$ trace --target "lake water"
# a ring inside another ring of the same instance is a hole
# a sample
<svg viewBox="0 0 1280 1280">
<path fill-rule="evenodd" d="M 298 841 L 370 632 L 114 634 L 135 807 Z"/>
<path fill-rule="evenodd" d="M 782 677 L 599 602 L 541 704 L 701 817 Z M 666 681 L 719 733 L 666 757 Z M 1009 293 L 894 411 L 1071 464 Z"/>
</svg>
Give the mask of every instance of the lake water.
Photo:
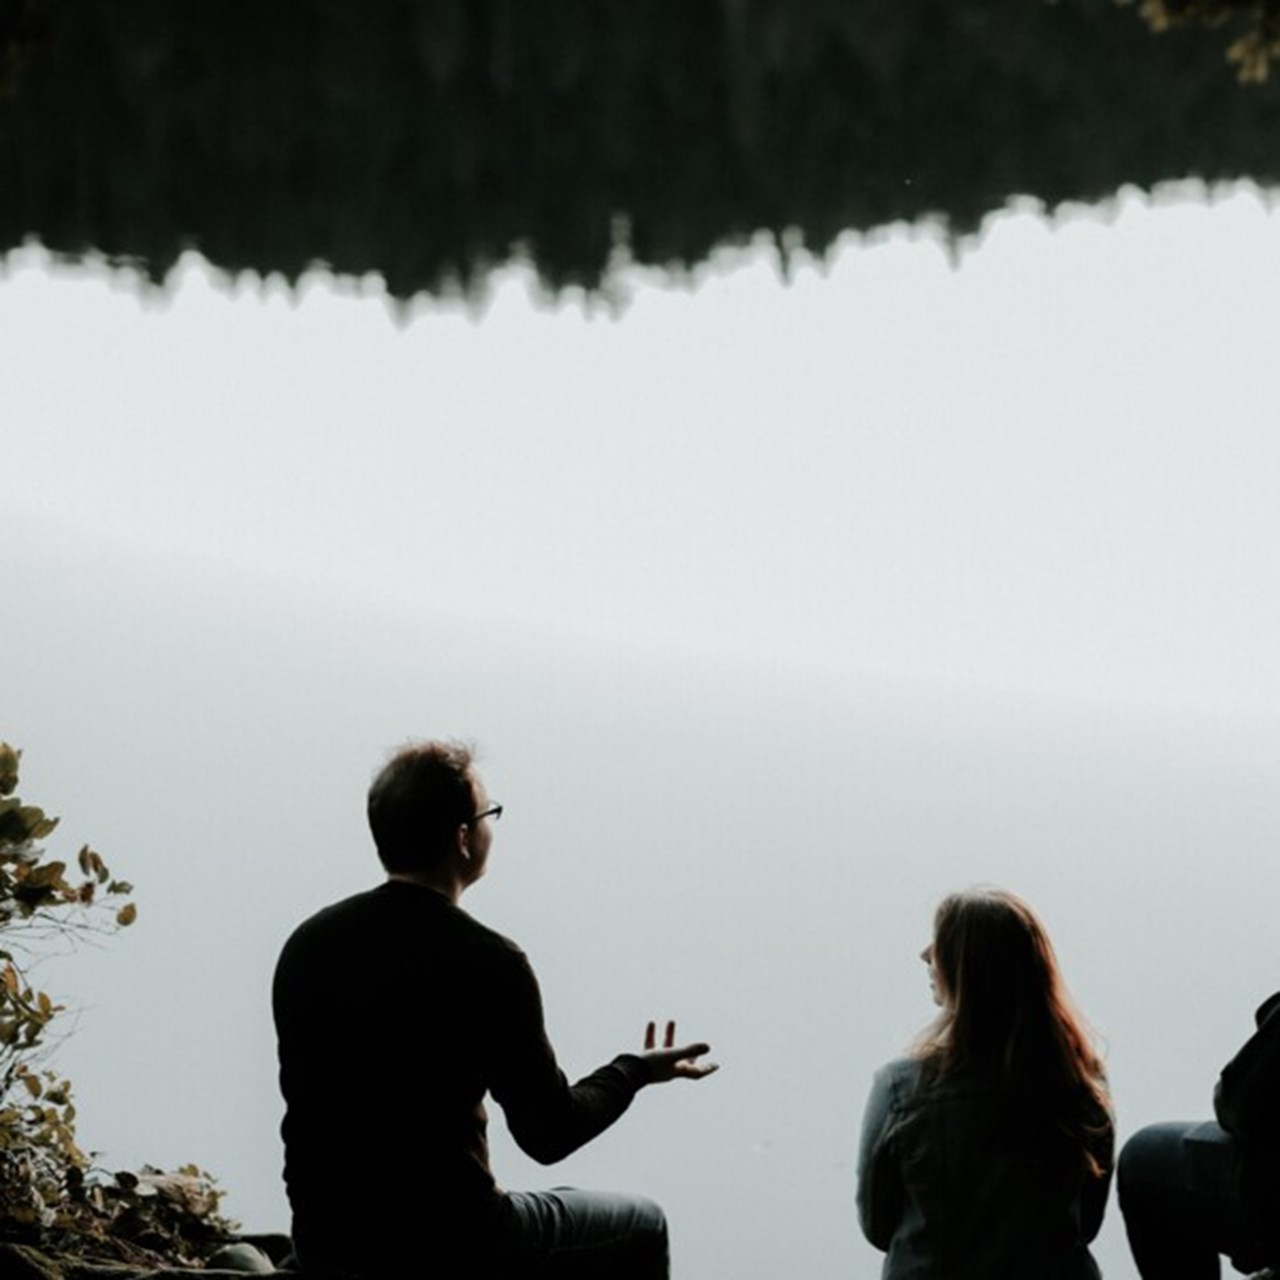
<svg viewBox="0 0 1280 1280">
<path fill-rule="evenodd" d="M 232 1211 L 255 1229 L 285 1227 L 267 986 L 276 948 L 296 922 L 320 904 L 378 878 L 362 822 L 363 789 L 383 750 L 412 730 L 474 734 L 490 791 L 507 805 L 488 878 L 465 899 L 472 913 L 522 942 L 541 976 L 553 1040 L 570 1075 L 637 1044 L 647 1018 L 677 1017 L 682 1035 L 711 1039 L 723 1070 L 706 1083 L 647 1090 L 614 1130 L 552 1172 L 514 1152 L 495 1113 L 495 1166 L 505 1186 L 569 1183 L 646 1191 L 670 1210 L 679 1275 L 874 1277 L 878 1258 L 855 1229 L 853 1157 L 862 1103 L 874 1067 L 897 1053 L 932 1013 L 920 950 L 938 896 L 977 881 L 1013 886 L 1042 909 L 1077 997 L 1106 1039 L 1122 1135 L 1155 1118 L 1207 1114 L 1213 1080 L 1278 971 L 1273 921 L 1280 808 L 1272 778 L 1280 739 L 1271 723 L 842 678 L 818 670 L 549 645 L 532 636 L 498 642 L 461 627 L 205 577 L 188 593 L 192 566 L 154 562 L 144 571 L 46 554 L 17 585 L 63 584 L 45 597 L 39 632 L 53 647 L 90 634 L 93 664 L 60 663 L 6 693 L 7 733 L 27 746 L 23 793 L 64 813 L 65 839 L 91 838 L 138 887 L 139 924 L 103 949 L 48 966 L 41 979 L 82 1007 L 79 1029 L 57 1056 L 78 1083 L 82 1137 L 114 1167 L 196 1161 L 221 1175 Z M 392 1123 L 400 1084 L 379 1078 L 378 1032 L 353 1011 L 334 1036 L 335 1110 L 349 1123 Z M 1132 1276 L 1114 1204 L 1096 1251 L 1108 1276 Z M 10 660 L 37 671 L 34 628 L 9 645 Z"/>
<path fill-rule="evenodd" d="M 1280 974 L 1274 907 L 1280 888 L 1280 598 L 1273 569 L 1280 455 L 1269 370 L 1280 316 L 1273 219 L 1256 191 L 1217 200 L 1140 201 L 1050 224 L 1028 212 L 995 219 L 954 268 L 936 237 L 902 229 L 781 281 L 766 253 L 707 270 L 694 291 L 644 276 L 621 318 L 531 306 L 519 278 L 507 279 L 482 317 L 440 309 L 398 330 L 376 298 L 355 299 L 314 277 L 293 300 L 274 285 L 236 297 L 191 264 L 164 305 L 139 304 L 128 278 L 57 271 L 32 250 L 0 285 L 6 607 L 0 654 L 0 735 L 24 749 L 22 796 L 64 817 L 55 848 L 91 841 L 137 888 L 139 923 L 116 940 L 41 964 L 37 980 L 78 1011 L 53 1061 L 76 1081 L 81 1141 L 109 1168 L 196 1163 L 217 1173 L 247 1228 L 284 1229 L 269 977 L 281 942 L 303 916 L 379 879 L 363 818 L 365 786 L 388 750 L 412 735 L 474 738 L 490 793 L 506 805 L 489 874 L 464 905 L 524 946 L 541 976 L 552 1037 L 571 1076 L 635 1046 L 651 1017 L 713 1042 L 719 1075 L 645 1092 L 620 1124 L 555 1171 L 530 1166 L 493 1125 L 497 1174 L 508 1187 L 564 1182 L 648 1192 L 669 1209 L 680 1277 L 875 1277 L 879 1259 L 855 1228 L 853 1160 L 862 1106 L 875 1067 L 900 1052 L 933 1013 L 919 952 L 942 894 L 980 881 L 1014 888 L 1042 911 L 1079 1002 L 1105 1039 L 1122 1137 L 1150 1120 L 1208 1115 L 1213 1082 Z M 335 1119 L 393 1125 L 401 1084 L 380 1076 L 379 1033 L 355 1008 L 333 1034 Z M 1096 1251 L 1108 1277 L 1133 1277 L 1114 1204 Z"/>
</svg>

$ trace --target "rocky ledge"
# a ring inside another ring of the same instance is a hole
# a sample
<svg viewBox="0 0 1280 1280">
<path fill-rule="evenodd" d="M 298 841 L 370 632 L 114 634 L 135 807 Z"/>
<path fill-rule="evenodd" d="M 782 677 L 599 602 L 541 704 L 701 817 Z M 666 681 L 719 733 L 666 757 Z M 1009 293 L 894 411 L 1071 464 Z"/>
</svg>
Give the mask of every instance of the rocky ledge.
<svg viewBox="0 0 1280 1280">
<path fill-rule="evenodd" d="M 203 1268 L 162 1268 L 96 1263 L 77 1258 L 54 1256 L 25 1245 L 0 1243 L 0 1276 L 5 1280 L 193 1280 L 197 1277 L 213 1280 L 240 1280 L 247 1274 L 278 1274 L 291 1253 L 291 1241 L 284 1235 L 246 1236 L 225 1246 L 212 1255 Z"/>
</svg>

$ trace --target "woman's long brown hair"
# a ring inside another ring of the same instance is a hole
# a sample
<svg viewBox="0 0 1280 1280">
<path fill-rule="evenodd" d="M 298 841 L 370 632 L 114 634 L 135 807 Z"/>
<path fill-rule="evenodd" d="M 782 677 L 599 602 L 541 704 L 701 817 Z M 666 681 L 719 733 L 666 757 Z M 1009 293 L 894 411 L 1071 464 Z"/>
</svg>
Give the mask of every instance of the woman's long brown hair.
<svg viewBox="0 0 1280 1280">
<path fill-rule="evenodd" d="M 943 1011 L 917 1044 L 916 1051 L 941 1077 L 963 1072 L 994 1081 L 1021 1123 L 1051 1126 L 1080 1152 L 1086 1168 L 1099 1175 L 1110 1162 L 1110 1152 L 1101 1140 L 1110 1132 L 1110 1105 L 1103 1067 L 1090 1030 L 1070 999 L 1045 928 L 1029 905 L 1012 893 L 993 888 L 948 895 L 939 906 L 934 920 L 933 959 L 943 999 Z"/>
</svg>

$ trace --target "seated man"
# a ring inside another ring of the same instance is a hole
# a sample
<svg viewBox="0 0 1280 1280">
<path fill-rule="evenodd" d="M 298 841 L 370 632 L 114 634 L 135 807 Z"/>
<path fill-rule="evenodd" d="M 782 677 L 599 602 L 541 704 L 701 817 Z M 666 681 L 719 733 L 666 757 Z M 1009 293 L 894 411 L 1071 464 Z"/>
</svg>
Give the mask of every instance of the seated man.
<svg viewBox="0 0 1280 1280">
<path fill-rule="evenodd" d="M 1230 1256 L 1237 1270 L 1245 1272 L 1280 1261 L 1280 996 L 1277 992 L 1256 1013 L 1257 1030 L 1222 1072 L 1213 1096 L 1217 1122 L 1169 1123 L 1144 1127 L 1125 1144 L 1118 1167 L 1119 1200 L 1134 1258 L 1143 1280 L 1210 1280 L 1220 1275 L 1219 1254 Z"/>
<path fill-rule="evenodd" d="M 497 1100 L 520 1147 L 543 1164 L 560 1160 L 613 1123 L 647 1083 L 704 1077 L 716 1068 L 696 1060 L 709 1051 L 705 1043 L 675 1047 L 672 1023 L 660 1048 L 651 1022 L 641 1054 L 625 1053 L 571 1086 L 560 1070 L 544 1030 L 539 988 L 525 955 L 513 944 L 459 909 L 458 897 L 485 872 L 501 805 L 491 803 L 464 747 L 430 741 L 401 750 L 377 776 L 368 795 L 368 816 L 387 882 L 322 910 L 298 927 L 283 949 L 275 974 L 273 998 L 286 1115 L 282 1127 L 296 1253 L 303 1269 L 318 1276 L 421 1277 L 559 1275 L 660 1280 L 668 1275 L 666 1222 L 658 1206 L 640 1198 L 563 1189 L 540 1193 L 502 1192 L 489 1167 L 484 1094 Z"/>
</svg>

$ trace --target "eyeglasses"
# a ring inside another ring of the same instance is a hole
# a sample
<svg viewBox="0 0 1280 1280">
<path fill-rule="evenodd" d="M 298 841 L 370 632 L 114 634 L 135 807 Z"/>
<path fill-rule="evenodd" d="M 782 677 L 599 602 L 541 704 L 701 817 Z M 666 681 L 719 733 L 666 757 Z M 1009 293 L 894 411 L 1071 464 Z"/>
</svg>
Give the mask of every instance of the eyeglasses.
<svg viewBox="0 0 1280 1280">
<path fill-rule="evenodd" d="M 497 820 L 501 818 L 505 807 L 501 804 L 492 804 L 489 808 L 473 816 L 466 825 L 473 825 L 486 818 L 490 818 Z"/>
</svg>

